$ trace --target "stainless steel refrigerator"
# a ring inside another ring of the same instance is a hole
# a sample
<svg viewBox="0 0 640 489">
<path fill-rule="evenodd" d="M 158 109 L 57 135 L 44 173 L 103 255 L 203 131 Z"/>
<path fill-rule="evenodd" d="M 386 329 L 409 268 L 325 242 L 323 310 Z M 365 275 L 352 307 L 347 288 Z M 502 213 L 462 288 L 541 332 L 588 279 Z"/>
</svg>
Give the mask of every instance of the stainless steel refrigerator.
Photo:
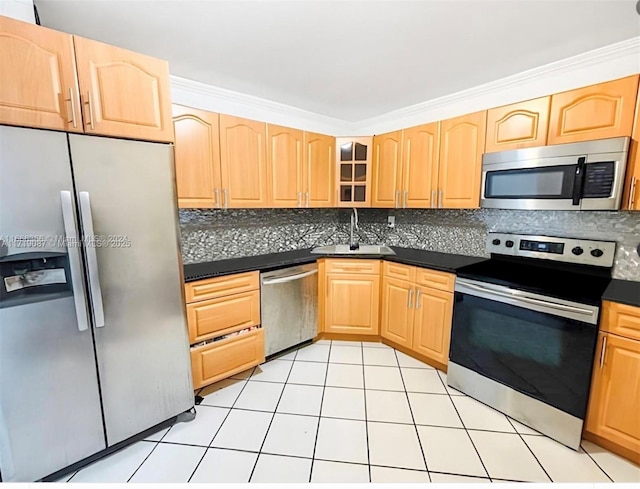
<svg viewBox="0 0 640 489">
<path fill-rule="evenodd" d="M 0 126 L 0 379 L 0 472 L 3 482 L 38 480 L 117 444 L 192 408 L 194 404 L 183 296 L 172 145 Z"/>
</svg>

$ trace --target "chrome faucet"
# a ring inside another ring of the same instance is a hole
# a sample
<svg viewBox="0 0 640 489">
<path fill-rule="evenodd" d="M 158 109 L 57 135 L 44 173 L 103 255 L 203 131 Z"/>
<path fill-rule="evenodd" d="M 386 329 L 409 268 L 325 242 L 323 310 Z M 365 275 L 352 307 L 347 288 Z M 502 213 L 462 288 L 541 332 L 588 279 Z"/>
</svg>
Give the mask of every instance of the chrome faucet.
<svg viewBox="0 0 640 489">
<path fill-rule="evenodd" d="M 354 237 L 354 230 L 357 231 L 359 230 L 358 223 L 358 213 L 356 208 L 353 208 L 350 221 L 350 235 L 349 250 L 355 250 L 359 249 L 359 245 L 357 241 Z"/>
</svg>

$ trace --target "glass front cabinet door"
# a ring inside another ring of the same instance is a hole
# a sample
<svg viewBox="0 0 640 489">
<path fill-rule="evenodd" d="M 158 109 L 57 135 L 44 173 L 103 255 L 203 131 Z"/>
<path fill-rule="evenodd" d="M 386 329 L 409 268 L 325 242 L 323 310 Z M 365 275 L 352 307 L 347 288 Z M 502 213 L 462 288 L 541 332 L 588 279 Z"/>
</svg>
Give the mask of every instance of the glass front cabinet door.
<svg viewBox="0 0 640 489">
<path fill-rule="evenodd" d="M 371 183 L 372 137 L 337 137 L 336 142 L 337 185 L 338 201 L 338 207 L 371 207 L 371 194 L 370 187 Z"/>
</svg>

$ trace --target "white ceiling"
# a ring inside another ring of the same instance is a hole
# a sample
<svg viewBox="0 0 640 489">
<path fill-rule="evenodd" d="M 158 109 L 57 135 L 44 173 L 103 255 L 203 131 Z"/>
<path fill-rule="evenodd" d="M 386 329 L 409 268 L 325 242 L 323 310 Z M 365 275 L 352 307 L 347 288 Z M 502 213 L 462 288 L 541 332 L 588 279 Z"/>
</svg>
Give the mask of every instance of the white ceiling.
<svg viewBox="0 0 640 489">
<path fill-rule="evenodd" d="M 245 0 L 222 1 L 164 0 L 35 0 L 42 25 L 84 36 L 169 60 L 172 74 L 267 99 L 347 121 L 356 121 L 452 93 L 600 47 L 640 35 L 640 17 L 635 9 L 636 0 L 405 0 L 363 1 L 300 0 L 295 1 Z"/>
</svg>

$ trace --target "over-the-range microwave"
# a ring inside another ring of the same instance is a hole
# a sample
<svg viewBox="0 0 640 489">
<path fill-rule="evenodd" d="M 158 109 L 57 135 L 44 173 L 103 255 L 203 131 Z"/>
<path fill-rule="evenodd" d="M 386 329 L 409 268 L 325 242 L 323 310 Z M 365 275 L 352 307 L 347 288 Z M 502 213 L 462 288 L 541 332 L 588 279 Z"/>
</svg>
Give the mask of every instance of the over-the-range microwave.
<svg viewBox="0 0 640 489">
<path fill-rule="evenodd" d="M 620 208 L 630 139 L 626 137 L 606 139 L 483 154 L 481 207 L 489 208 L 535 210 L 616 210 Z"/>
</svg>

